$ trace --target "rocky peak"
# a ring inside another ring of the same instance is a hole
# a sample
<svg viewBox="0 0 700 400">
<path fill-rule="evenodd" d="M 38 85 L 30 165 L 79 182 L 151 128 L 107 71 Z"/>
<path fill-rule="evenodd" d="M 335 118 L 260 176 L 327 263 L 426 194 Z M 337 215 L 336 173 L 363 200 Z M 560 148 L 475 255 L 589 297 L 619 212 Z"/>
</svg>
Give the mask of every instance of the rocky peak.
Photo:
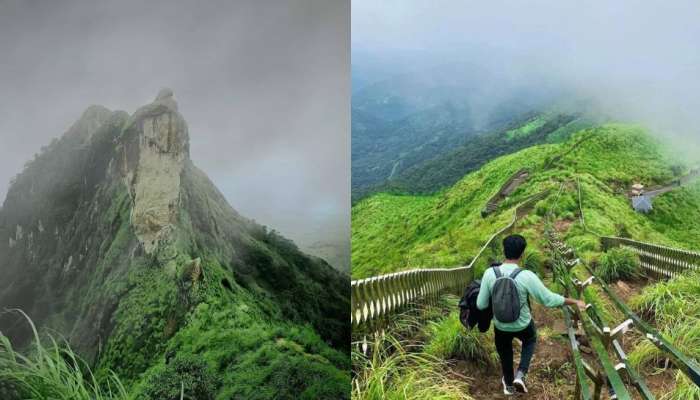
<svg viewBox="0 0 700 400">
<path fill-rule="evenodd" d="M 174 98 L 174 94 L 172 89 L 166 88 L 162 88 L 159 92 L 154 102 L 165 106 L 174 111 L 177 111 L 178 107 L 177 108 L 177 103 Z"/>
<path fill-rule="evenodd" d="M 189 136 L 186 123 L 177 110 L 177 105 L 171 89 L 162 89 L 154 101 L 136 111 L 127 123 L 122 138 L 122 160 L 121 171 L 129 190 L 133 204 L 131 222 L 147 253 L 152 253 L 174 228 L 177 220 L 180 198 L 181 174 L 189 157 Z"/>
</svg>

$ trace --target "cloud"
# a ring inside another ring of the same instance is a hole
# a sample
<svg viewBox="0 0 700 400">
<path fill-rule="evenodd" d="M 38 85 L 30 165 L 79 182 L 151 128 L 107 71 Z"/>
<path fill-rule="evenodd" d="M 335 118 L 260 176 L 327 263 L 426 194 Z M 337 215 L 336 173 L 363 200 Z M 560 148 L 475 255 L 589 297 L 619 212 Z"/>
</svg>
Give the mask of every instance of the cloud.
<svg viewBox="0 0 700 400">
<path fill-rule="evenodd" d="M 378 77 L 433 63 L 467 62 L 489 68 L 505 71 L 511 78 L 558 86 L 585 98 L 594 99 L 600 109 L 618 118 L 644 123 L 660 134 L 696 144 L 700 138 L 700 65 L 700 25 L 696 22 L 700 11 L 700 3 L 692 0 L 670 1 L 597 0 L 585 2 L 544 0 L 522 1 L 457 1 L 439 0 L 431 2 L 390 0 L 382 2 L 358 0 L 353 2 L 352 23 L 353 74 L 361 76 L 363 83 L 368 81 L 369 67 L 357 64 L 380 64 L 383 68 L 373 67 Z"/>
</svg>

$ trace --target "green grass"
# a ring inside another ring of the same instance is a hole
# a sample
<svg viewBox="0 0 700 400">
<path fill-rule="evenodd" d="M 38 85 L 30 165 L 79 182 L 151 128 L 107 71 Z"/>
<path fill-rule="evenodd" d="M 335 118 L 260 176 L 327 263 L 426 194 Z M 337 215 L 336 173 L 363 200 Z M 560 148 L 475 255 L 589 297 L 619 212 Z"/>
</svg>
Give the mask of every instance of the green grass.
<svg viewBox="0 0 700 400">
<path fill-rule="evenodd" d="M 353 380 L 352 391 L 352 399 L 359 400 L 415 400 L 432 399 L 455 400 L 472 400 L 467 393 L 468 386 L 466 382 L 450 377 L 441 359 L 423 352 L 410 350 L 407 344 L 389 336 L 382 340 L 378 340 L 373 343 L 370 355 L 366 356 L 357 350 L 352 353 L 353 363 L 357 372 Z"/>
<path fill-rule="evenodd" d="M 596 267 L 596 274 L 599 278 L 608 283 L 614 282 L 618 280 L 635 280 L 641 278 L 644 274 L 639 265 L 639 259 L 636 253 L 630 249 L 622 248 L 613 248 L 601 255 L 598 265 Z"/>
<path fill-rule="evenodd" d="M 698 363 L 700 362 L 700 310 L 697 306 L 700 302 L 700 273 L 683 275 L 647 286 L 641 293 L 630 300 L 630 306 L 636 311 L 645 317 L 654 321 L 661 334 L 683 353 Z M 667 357 L 655 346 L 646 340 L 636 345 L 629 355 L 630 362 L 636 367 L 650 369 L 662 367 Z M 695 399 L 700 398 L 700 390 L 679 372 L 676 378 L 676 385 L 673 391 L 669 392 L 663 399 Z"/>
<path fill-rule="evenodd" d="M 176 334 L 168 343 L 166 353 L 192 358 L 201 365 L 200 370 L 185 374 L 186 377 L 196 378 L 214 373 L 219 381 L 217 386 L 210 382 L 212 398 L 220 399 L 239 398 L 262 399 L 340 399 L 348 397 L 350 388 L 349 360 L 347 355 L 328 346 L 310 328 L 268 321 L 259 312 L 243 301 L 234 307 L 223 303 L 199 304 L 190 317 L 190 323 Z M 165 377 L 177 376 L 163 359 L 147 371 L 137 393 L 148 393 L 153 385 L 161 385 Z"/>
<path fill-rule="evenodd" d="M 563 142 L 569 139 L 571 135 L 575 133 L 585 129 L 590 128 L 594 125 L 593 121 L 582 117 L 583 118 L 578 118 L 559 128 L 547 136 L 548 141 L 554 143 L 558 143 Z"/>
<path fill-rule="evenodd" d="M 673 391 L 663 394 L 660 398 L 660 400 L 700 400 L 700 388 L 689 379 L 686 375 L 679 371 L 680 372 L 676 372 L 675 381 L 676 385 Z"/>
<path fill-rule="evenodd" d="M 650 214 L 635 214 L 624 191 L 635 181 L 650 185 L 665 183 L 678 175 L 679 165 L 693 165 L 689 160 L 673 156 L 667 147 L 638 126 L 621 124 L 608 124 L 576 133 L 570 139 L 557 144 L 535 146 L 491 161 L 481 169 L 467 175 L 454 186 L 432 196 L 414 196 L 378 194 L 356 204 L 352 209 L 353 279 L 415 267 L 466 264 L 489 236 L 509 221 L 513 206 L 529 194 L 564 183 L 564 190 L 556 200 L 552 194 L 537 204 L 532 213 L 519 222 L 516 231 L 525 235 L 534 254 L 542 252 L 544 217 L 550 210 L 565 240 L 585 263 L 598 266 L 597 273 L 607 281 L 637 278 L 637 257 L 625 250 L 615 249 L 603 254 L 599 239 L 593 232 L 603 235 L 631 237 L 635 239 L 669 246 L 697 250 L 700 234 L 700 183 L 658 197 Z M 629 303 L 637 312 L 653 320 L 661 332 L 683 352 L 700 361 L 700 276 L 693 275 L 651 285 Z M 425 352 L 445 360 L 463 354 L 480 357 L 474 340 L 458 330 L 458 321 L 452 317 L 433 323 L 427 328 Z M 531 178 L 510 196 L 496 212 L 483 219 L 477 213 L 512 173 L 522 167 L 531 167 Z M 653 344 L 642 340 L 630 354 L 630 360 L 643 371 L 657 367 L 661 361 L 661 355 Z M 602 291 L 594 285 L 585 291 L 586 302 L 595 304 L 603 319 L 610 323 L 623 320 Z M 697 390 L 680 376 L 674 388 L 664 399 L 697 398 Z M 586 231 L 581 222 L 576 181 L 580 181 Z M 581 280 L 589 274 L 577 266 L 573 271 Z M 534 255 L 528 266 L 534 269 L 543 262 Z M 542 169 L 545 160 L 555 160 L 549 169 Z M 589 137 L 574 149 L 573 144 L 585 137 Z M 567 154 L 556 160 L 558 154 Z"/>
<path fill-rule="evenodd" d="M 471 361 L 483 367 L 494 367 L 499 364 L 495 348 L 492 330 L 487 333 L 481 333 L 475 328 L 469 331 L 461 324 L 457 313 L 452 313 L 448 316 L 438 321 L 430 322 L 426 327 L 425 333 L 428 339 L 425 345 L 424 352 L 439 359 L 447 360 L 454 359 Z"/>
<path fill-rule="evenodd" d="M 668 238 L 679 246 L 689 249 L 700 249 L 700 224 L 696 223 L 700 220 L 700 181 L 695 181 L 689 185 L 679 189 L 660 196 L 654 199 L 653 210 L 648 216 L 652 228 L 668 237 Z"/>
<path fill-rule="evenodd" d="M 506 136 L 508 140 L 511 140 L 527 136 L 536 131 L 549 121 L 548 115 L 542 114 L 534 117 L 529 120 L 524 124 L 514 129 L 512 129 L 506 132 Z"/>
<path fill-rule="evenodd" d="M 643 316 L 650 319 L 654 319 L 658 326 L 670 325 L 677 320 L 678 314 L 688 318 L 695 318 L 700 319 L 700 308 L 696 305 L 700 304 L 700 273 L 696 273 L 677 276 L 669 280 L 656 283 L 645 287 L 644 291 L 631 299 L 629 303 L 632 308 Z"/>
<path fill-rule="evenodd" d="M 8 338 L 0 335 L 0 398 L 30 398 L 34 400 L 126 400 L 128 397 L 126 389 L 116 374 L 111 372 L 99 380 L 84 361 L 76 355 L 67 343 L 62 343 L 49 336 L 42 340 L 32 321 L 23 313 L 19 311 L 27 320 L 31 327 L 34 337 L 34 341 L 30 349 L 24 354 L 14 349 Z"/>
<path fill-rule="evenodd" d="M 479 333 L 475 330 L 468 331 L 461 325 L 455 312 L 459 298 L 446 294 L 436 304 L 422 305 L 415 309 L 391 317 L 390 329 L 385 336 L 375 337 L 369 344 L 369 352 L 363 355 L 359 346 L 353 347 L 352 362 L 353 376 L 352 399 L 417 399 L 428 398 L 469 400 L 468 391 L 469 379 L 456 374 L 450 368 L 450 364 L 457 360 L 466 360 L 475 368 L 494 367 L 497 363 L 497 358 L 492 331 L 485 334 Z"/>
</svg>

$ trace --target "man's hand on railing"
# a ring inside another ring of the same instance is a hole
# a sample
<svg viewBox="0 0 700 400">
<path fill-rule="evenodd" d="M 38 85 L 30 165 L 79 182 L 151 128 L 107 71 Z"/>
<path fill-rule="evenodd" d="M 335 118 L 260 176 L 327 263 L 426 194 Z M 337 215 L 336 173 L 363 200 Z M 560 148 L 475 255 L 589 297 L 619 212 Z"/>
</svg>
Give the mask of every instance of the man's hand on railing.
<svg viewBox="0 0 700 400">
<path fill-rule="evenodd" d="M 568 305 L 576 306 L 581 311 L 585 311 L 585 310 L 587 306 L 585 302 L 584 301 L 572 298 L 565 298 L 565 304 Z"/>
</svg>

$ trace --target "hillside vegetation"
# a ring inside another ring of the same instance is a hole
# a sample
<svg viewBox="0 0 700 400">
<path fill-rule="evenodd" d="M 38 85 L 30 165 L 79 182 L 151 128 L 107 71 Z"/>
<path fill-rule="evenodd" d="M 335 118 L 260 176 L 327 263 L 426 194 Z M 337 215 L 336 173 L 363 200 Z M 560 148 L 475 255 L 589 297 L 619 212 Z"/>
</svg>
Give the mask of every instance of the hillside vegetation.
<svg viewBox="0 0 700 400">
<path fill-rule="evenodd" d="M 422 266 L 448 266 L 466 263 L 490 235 L 506 224 L 512 216 L 510 208 L 530 194 L 549 188 L 555 188 L 559 182 L 574 182 L 578 179 L 586 196 L 586 221 L 591 229 L 601 234 L 630 236 L 636 239 L 686 248 L 696 248 L 700 227 L 691 221 L 700 208 L 700 193 L 698 184 L 656 198 L 655 209 L 648 215 L 634 213 L 623 191 L 631 184 L 638 181 L 649 185 L 665 183 L 689 167 L 671 155 L 670 150 L 641 127 L 623 124 L 607 124 L 579 131 L 561 143 L 538 145 L 496 159 L 464 177 L 451 187 L 433 195 L 402 195 L 381 193 L 362 200 L 352 209 L 352 276 L 357 278 Z M 497 212 L 482 219 L 479 213 L 488 200 L 513 173 L 522 168 L 531 168 L 531 177 L 508 198 Z M 531 239 L 533 249 L 537 248 L 542 223 L 543 207 L 536 207 L 535 211 L 522 222 L 518 229 Z M 558 203 L 556 213 L 562 220 L 573 222 L 578 216 L 576 190 L 567 190 Z M 582 232 L 571 232 L 582 242 L 595 240 Z"/>
</svg>

